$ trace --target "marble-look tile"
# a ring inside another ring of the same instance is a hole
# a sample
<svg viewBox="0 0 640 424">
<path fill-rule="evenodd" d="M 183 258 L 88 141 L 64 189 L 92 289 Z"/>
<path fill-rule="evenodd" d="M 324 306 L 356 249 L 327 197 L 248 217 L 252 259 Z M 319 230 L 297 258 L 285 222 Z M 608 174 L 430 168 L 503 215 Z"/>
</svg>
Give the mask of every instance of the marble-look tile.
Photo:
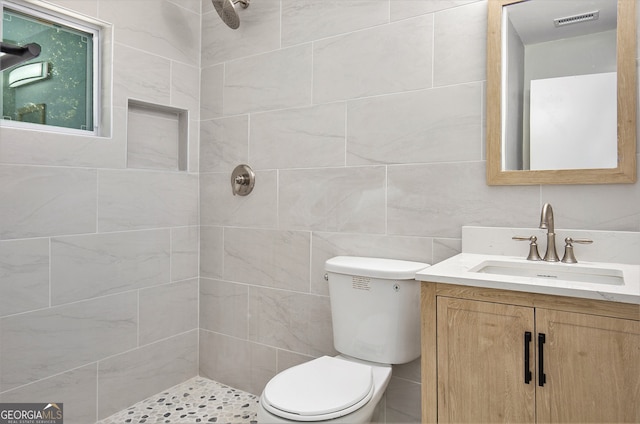
<svg viewBox="0 0 640 424">
<path fill-rule="evenodd" d="M 275 347 L 314 356 L 334 353 L 330 302 L 328 297 L 266 288 L 251 287 L 249 291 L 249 309 L 251 313 L 249 320 L 249 340 Z"/>
<path fill-rule="evenodd" d="M 343 166 L 345 161 L 345 122 L 346 118 L 345 105 L 340 103 L 254 114 L 251 117 L 250 141 L 249 139 L 250 163 L 257 169 L 306 168 L 311 167 Z"/>
<path fill-rule="evenodd" d="M 224 232 L 224 279 L 251 284 L 308 292 L 309 288 L 309 282 L 310 232 L 251 229 L 227 227 Z"/>
<path fill-rule="evenodd" d="M 221 117 L 223 116 L 223 87 L 225 71 L 225 65 L 219 65 L 202 68 L 201 72 L 201 87 L 200 98 L 201 100 L 200 115 L 203 120 Z"/>
<path fill-rule="evenodd" d="M 55 4 L 80 13 L 93 17 L 97 17 L 98 13 L 98 0 L 54 0 L 50 2 Z"/>
<path fill-rule="evenodd" d="M 510 226 L 526 225 L 527 213 L 539 206 L 539 187 L 531 186 L 521 187 L 487 186 L 485 180 L 485 162 L 461 162 L 455 163 L 416 165 L 400 165 L 388 167 L 388 230 L 390 234 L 439 237 L 461 238 L 461 225 Z"/>
<path fill-rule="evenodd" d="M 178 281 L 192 278 L 196 278 L 199 274 L 198 266 L 199 262 L 199 226 L 193 226 L 189 227 L 171 228 L 171 281 Z"/>
<path fill-rule="evenodd" d="M 393 376 L 418 383 L 421 383 L 421 359 L 420 357 L 410 362 L 403 364 L 393 364 Z"/>
<path fill-rule="evenodd" d="M 198 176 L 189 174 L 166 172 L 100 170 L 98 186 L 98 229 L 102 232 L 177 226 L 198 225 Z"/>
<path fill-rule="evenodd" d="M 106 297 L 60 306 L 0 319 L 0 391 L 4 391 L 60 373 L 135 347 L 137 342 L 137 293 L 125 293 Z"/>
<path fill-rule="evenodd" d="M 98 418 L 104 418 L 140 400 L 157 392 L 159 387 L 171 387 L 197 375 L 198 332 L 194 330 L 168 339 L 114 356 L 99 362 L 98 369 Z"/>
<path fill-rule="evenodd" d="M 280 47 L 280 1 L 260 1 L 253 3 L 247 9 L 237 8 L 240 19 L 240 27 L 235 30 L 230 29 L 220 18 L 214 9 L 210 1 L 205 1 L 203 5 L 202 26 L 202 66 L 204 67 L 231 60 L 275 50 Z"/>
<path fill-rule="evenodd" d="M 203 0 L 166 0 L 180 7 L 186 8 L 186 9 L 195 13 L 200 14 L 202 9 Z"/>
<path fill-rule="evenodd" d="M 277 171 L 255 171 L 255 187 L 249 196 L 233 196 L 231 189 L 230 180 L 231 170 L 227 173 L 200 174 L 200 201 L 201 215 L 200 219 L 202 225 L 233 225 L 244 226 L 248 223 L 255 227 L 272 228 L 277 227 Z"/>
<path fill-rule="evenodd" d="M 285 370 L 294 366 L 302 364 L 314 359 L 314 356 L 305 355 L 285 350 L 280 350 L 280 348 L 277 352 L 277 372 L 279 373 Z"/>
<path fill-rule="evenodd" d="M 421 421 L 421 384 L 399 378 L 392 377 L 386 392 L 386 421 L 392 423 L 416 423 Z"/>
<path fill-rule="evenodd" d="M 200 360 L 199 371 L 200 375 L 257 395 L 262 392 L 267 382 L 276 375 L 276 349 L 268 346 L 200 329 L 199 356 Z"/>
<path fill-rule="evenodd" d="M 200 283 L 200 298 L 199 309 L 200 313 L 199 326 L 203 329 L 244 339 L 248 338 L 248 297 L 249 289 L 247 285 L 201 278 Z"/>
<path fill-rule="evenodd" d="M 0 163 L 13 164 L 47 165 L 56 166 L 123 168 L 126 166 L 126 156 L 122 152 L 126 150 L 126 108 L 121 108 L 114 107 L 108 121 L 101 124 L 107 129 L 105 136 L 100 137 L 85 135 L 73 135 L 61 133 L 38 131 L 27 131 L 20 129 L 4 127 L 0 127 Z M 111 120 L 113 120 L 113 132 L 108 131 L 111 127 Z"/>
<path fill-rule="evenodd" d="M 282 46 L 288 46 L 315 40 L 379 25 L 389 22 L 389 7 L 388 0 L 383 1 L 377 0 L 364 0 L 353 2 L 348 2 L 332 0 L 282 0 Z"/>
<path fill-rule="evenodd" d="M 96 227 L 96 171 L 85 169 L 0 165 L 0 217 L 0 239 L 10 239 L 94 232 Z"/>
<path fill-rule="evenodd" d="M 0 403 L 57 402 L 64 404 L 64 424 L 85 424 L 95 422 L 97 407 L 97 362 L 50 377 L 4 393 L 0 394 Z"/>
<path fill-rule="evenodd" d="M 114 49 L 113 67 L 114 71 L 114 106 L 126 107 L 128 98 L 167 105 L 170 103 L 170 86 L 171 62 L 167 59 L 120 44 L 116 43 Z"/>
<path fill-rule="evenodd" d="M 385 233 L 385 205 L 386 171 L 383 166 L 287 170 L 279 170 L 279 228 L 305 230 L 374 233 Z"/>
<path fill-rule="evenodd" d="M 200 172 L 222 172 L 230 174 L 237 164 L 248 163 L 249 153 L 249 115 L 240 115 L 238 116 L 202 121 L 200 129 L 201 146 L 200 151 Z M 251 163 L 251 167 L 255 167 L 255 163 Z"/>
<path fill-rule="evenodd" d="M 137 0 L 133 2 L 122 0 L 100 1 L 99 18 L 115 25 L 115 41 L 129 46 L 137 50 L 145 51 L 158 56 L 193 65 L 199 65 L 201 24 L 199 13 L 185 8 L 166 0 Z"/>
<path fill-rule="evenodd" d="M 433 16 L 427 16 L 410 19 L 398 24 L 390 24 L 314 42 L 313 71 L 313 103 L 321 103 L 432 87 L 432 58 Z"/>
<path fill-rule="evenodd" d="M 433 264 L 432 243 L 432 238 L 426 237 L 356 234 L 314 232 L 312 239 L 311 284 L 311 292 L 329 296 L 328 284 L 324 279 L 326 261 L 335 256 L 360 256 L 407 260 L 429 264 Z"/>
<path fill-rule="evenodd" d="M 102 234 L 97 234 L 51 238 L 51 290 L 52 304 L 57 305 L 170 282 L 170 230 L 151 230 Z"/>
<path fill-rule="evenodd" d="M 435 14 L 434 59 L 434 86 L 441 86 L 453 84 L 486 80 L 486 39 L 487 17 L 487 2 L 481 1 L 442 11 Z"/>
<path fill-rule="evenodd" d="M 390 0 L 391 6 L 390 12 L 392 21 L 400 20 L 424 14 L 431 13 L 450 8 L 452 8 L 478 1 L 479 0 L 431 0 L 427 1 L 405 0 Z"/>
<path fill-rule="evenodd" d="M 454 256 L 462 252 L 462 244 L 461 239 L 451 238 L 452 239 L 442 238 L 435 238 L 433 244 L 433 256 L 434 258 L 432 264 L 435 264 Z"/>
<path fill-rule="evenodd" d="M 29 239 L 27 240 L 0 241 L 0 317 L 7 315 L 48 307 L 49 303 L 49 239 Z"/>
<path fill-rule="evenodd" d="M 348 103 L 347 154 L 347 163 L 351 165 L 386 163 L 410 163 L 481 160 L 482 98 L 481 83 L 452 86 L 353 101 Z"/>
<path fill-rule="evenodd" d="M 164 338 L 170 337 L 198 328 L 198 279 L 189 280 L 141 290 L 139 294 L 139 344 L 142 345 L 155 342 Z"/>
<path fill-rule="evenodd" d="M 179 115 L 174 112 L 135 106 L 130 103 L 129 108 L 127 127 L 128 134 L 127 153 L 127 168 L 171 170 L 178 171 L 180 137 L 179 122 Z"/>
<path fill-rule="evenodd" d="M 225 67 L 224 90 L 223 94 L 225 115 L 231 115 L 259 111 L 306 106 L 311 104 L 312 60 L 312 54 L 311 45 L 307 44 L 279 50 L 226 63 Z"/>
<path fill-rule="evenodd" d="M 640 184 L 594 185 L 577 185 L 541 186 L 541 203 L 549 203 L 553 206 L 556 228 L 568 228 L 597 230 L 640 231 Z M 529 226 L 536 226 L 537 222 L 529 222 Z"/>
<path fill-rule="evenodd" d="M 195 173 L 199 172 L 199 161 L 200 139 L 200 125 L 201 121 L 193 119 L 189 121 L 187 132 L 188 130 L 188 140 L 187 151 L 184 157 L 186 157 L 188 162 L 187 164 L 186 171 L 190 173 Z M 184 150 L 181 150 L 181 155 L 184 155 Z"/>
<path fill-rule="evenodd" d="M 200 228 L 200 276 L 203 277 L 217 279 L 222 278 L 224 273 L 224 231 L 222 227 L 214 227 L 202 225 Z"/>
<path fill-rule="evenodd" d="M 189 111 L 189 119 L 200 119 L 200 68 L 197 66 L 187 65 L 183 63 L 175 62 L 171 62 L 171 106 L 181 108 Z"/>
</svg>

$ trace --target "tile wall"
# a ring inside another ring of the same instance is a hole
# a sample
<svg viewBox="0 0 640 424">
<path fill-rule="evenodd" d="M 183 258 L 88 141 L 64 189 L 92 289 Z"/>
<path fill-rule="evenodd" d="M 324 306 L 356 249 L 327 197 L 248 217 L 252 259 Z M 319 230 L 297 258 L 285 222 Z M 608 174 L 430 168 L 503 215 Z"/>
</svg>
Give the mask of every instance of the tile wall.
<svg viewBox="0 0 640 424">
<path fill-rule="evenodd" d="M 324 279 L 323 262 L 334 255 L 360 255 L 397 258 L 435 263 L 461 251 L 461 225 L 532 227 L 537 224 L 542 203 L 549 202 L 554 206 L 557 228 L 574 228 L 640 231 L 640 185 L 490 187 L 485 184 L 485 110 L 486 0 L 365 0 L 352 2 L 320 0 L 255 0 L 247 10 L 240 10 L 241 27 L 235 32 L 225 27 L 207 1 L 203 0 L 202 85 L 200 186 L 201 218 L 200 312 L 200 374 L 258 394 L 269 379 L 280 370 L 322 354 L 333 354 L 328 290 Z M 395 368 L 381 420 L 419 422 L 420 364 L 415 362 Z M 249 163 L 257 174 L 255 191 L 247 197 L 232 197 L 228 180 L 232 169 L 239 163 Z"/>
<path fill-rule="evenodd" d="M 197 375 L 198 330 L 199 192 L 198 169 L 200 42 L 200 0 L 57 0 L 55 4 L 113 24 L 113 40 L 106 39 L 105 48 L 113 50 L 113 120 L 110 138 L 68 136 L 49 132 L 19 131 L 0 127 L 0 402 L 63 402 L 66 424 L 90 424 L 157 392 Z M 167 126 L 158 124 L 158 115 L 176 109 L 190 116 L 190 156 L 184 160 L 186 170 L 179 172 L 176 145 L 169 142 Z M 160 108 L 158 112 L 129 108 L 130 99 Z"/>
<path fill-rule="evenodd" d="M 486 0 L 255 0 L 241 15 L 241 29 L 232 32 L 221 23 L 208 0 L 55 0 L 55 4 L 113 24 L 113 99 L 112 128 L 108 139 L 0 129 L 0 402 L 48 399 L 65 402 L 66 423 L 91 423 L 198 373 L 257 395 L 276 372 L 321 354 L 334 354 L 327 287 L 323 278 L 323 261 L 337 254 L 364 255 L 436 262 L 460 251 L 461 225 L 529 227 L 536 224 L 542 202 L 553 203 L 558 228 L 640 231 L 640 185 L 487 187 L 484 175 L 484 132 Z M 165 135 L 149 125 L 146 140 L 143 115 L 134 113 L 136 142 L 148 156 L 128 164 L 127 130 L 129 100 L 187 111 L 189 123 L 186 171 L 177 171 L 169 157 L 149 160 L 147 147 Z M 419 422 L 419 361 L 395 368 L 380 420 Z M 257 188 L 247 197 L 232 197 L 229 182 L 230 171 L 240 163 L 249 163 L 257 173 Z"/>
</svg>

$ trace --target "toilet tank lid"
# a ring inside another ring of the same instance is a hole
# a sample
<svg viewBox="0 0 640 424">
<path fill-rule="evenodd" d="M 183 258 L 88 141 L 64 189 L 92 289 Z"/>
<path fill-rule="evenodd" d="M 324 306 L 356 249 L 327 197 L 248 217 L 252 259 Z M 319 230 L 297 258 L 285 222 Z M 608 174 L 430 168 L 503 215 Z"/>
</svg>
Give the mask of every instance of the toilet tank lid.
<svg viewBox="0 0 640 424">
<path fill-rule="evenodd" d="M 425 263 L 383 258 L 360 257 L 350 256 L 337 256 L 326 261 L 325 266 L 325 271 L 335 273 L 373 278 L 394 279 L 414 279 L 417 272 L 429 266 Z"/>
</svg>

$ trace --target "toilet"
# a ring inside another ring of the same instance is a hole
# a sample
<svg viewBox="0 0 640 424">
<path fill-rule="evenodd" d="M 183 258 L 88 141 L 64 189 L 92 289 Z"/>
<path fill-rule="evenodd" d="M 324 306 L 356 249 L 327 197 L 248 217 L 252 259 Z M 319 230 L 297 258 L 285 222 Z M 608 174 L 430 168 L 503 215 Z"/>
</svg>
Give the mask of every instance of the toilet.
<svg viewBox="0 0 640 424">
<path fill-rule="evenodd" d="M 329 288 L 333 327 L 334 347 L 341 354 L 335 357 L 324 356 L 283 371 L 269 381 L 261 395 L 257 418 L 258 423 L 324 422 L 329 423 L 369 423 L 391 377 L 392 365 L 406 363 L 420 357 L 420 284 L 414 279 L 417 272 L 427 267 L 425 263 L 389 259 L 343 256 L 337 256 L 326 261 L 325 267 Z"/>
</svg>

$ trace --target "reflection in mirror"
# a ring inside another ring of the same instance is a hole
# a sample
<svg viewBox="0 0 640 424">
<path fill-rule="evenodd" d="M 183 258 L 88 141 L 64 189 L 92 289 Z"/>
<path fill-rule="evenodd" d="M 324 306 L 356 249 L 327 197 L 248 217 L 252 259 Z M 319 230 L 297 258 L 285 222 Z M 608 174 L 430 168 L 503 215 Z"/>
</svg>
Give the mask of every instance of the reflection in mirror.
<svg viewBox="0 0 640 424">
<path fill-rule="evenodd" d="M 541 184 L 635 182 L 635 1 L 617 0 L 489 0 L 487 99 L 487 175 L 489 184 Z"/>
</svg>

